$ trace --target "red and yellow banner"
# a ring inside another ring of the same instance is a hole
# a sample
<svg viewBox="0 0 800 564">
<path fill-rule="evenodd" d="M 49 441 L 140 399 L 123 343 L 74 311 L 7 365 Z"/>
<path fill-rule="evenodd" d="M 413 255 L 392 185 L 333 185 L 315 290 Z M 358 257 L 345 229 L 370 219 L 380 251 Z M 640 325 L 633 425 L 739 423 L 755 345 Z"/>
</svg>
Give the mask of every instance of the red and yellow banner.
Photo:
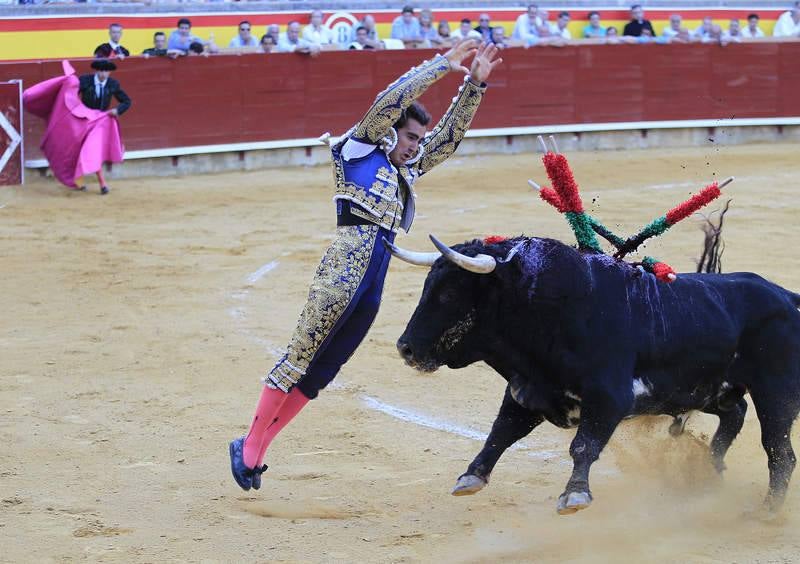
<svg viewBox="0 0 800 564">
<path fill-rule="evenodd" d="M 95 47 L 108 40 L 107 28 L 112 22 L 123 25 L 122 44 L 134 54 L 140 54 L 145 48 L 152 47 L 153 32 L 162 31 L 168 34 L 175 28 L 179 17 L 187 17 L 192 21 L 194 34 L 204 39 L 212 39 L 222 48 L 237 34 L 238 22 L 248 19 L 253 27 L 253 35 L 260 38 L 268 24 L 278 23 L 283 31 L 289 21 L 296 20 L 305 26 L 309 21 L 309 12 L 235 12 L 237 13 L 193 14 L 84 15 L 28 17 L 13 17 L 0 20 L 0 60 L 19 60 L 81 57 L 92 56 Z M 710 16 L 726 30 L 731 19 L 738 18 L 745 26 L 747 15 L 753 10 L 703 9 L 677 9 L 673 10 L 647 10 L 646 17 L 651 20 L 657 33 L 667 26 L 670 14 L 679 13 L 683 18 L 683 26 L 693 30 L 701 24 L 703 17 Z M 510 37 L 516 19 L 524 10 L 520 8 L 483 10 L 441 10 L 433 12 L 435 21 L 448 21 L 452 30 L 457 29 L 461 18 L 470 18 L 477 25 L 478 14 L 486 12 L 491 16 L 492 25 L 502 25 Z M 374 15 L 380 37 L 390 37 L 391 22 L 399 15 L 397 11 L 372 11 L 368 12 L 325 12 L 325 24 L 330 26 L 342 20 L 354 23 L 368 13 Z M 567 10 L 572 16 L 569 28 L 574 38 L 580 38 L 587 23 L 588 10 L 584 8 Z M 621 32 L 629 17 L 627 10 L 607 10 L 601 12 L 603 26 L 614 26 Z M 761 28 L 769 37 L 781 10 L 760 10 Z M 553 22 L 561 10 L 550 10 L 549 18 Z"/>
</svg>

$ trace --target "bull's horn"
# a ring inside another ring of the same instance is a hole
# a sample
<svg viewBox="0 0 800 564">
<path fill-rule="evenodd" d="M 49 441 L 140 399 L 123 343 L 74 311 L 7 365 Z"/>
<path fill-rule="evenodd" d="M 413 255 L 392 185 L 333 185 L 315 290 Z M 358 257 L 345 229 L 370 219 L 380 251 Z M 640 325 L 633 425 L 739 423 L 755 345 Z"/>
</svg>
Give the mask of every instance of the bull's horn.
<svg viewBox="0 0 800 564">
<path fill-rule="evenodd" d="M 479 254 L 474 257 L 469 257 L 455 251 L 440 241 L 432 234 L 429 237 L 436 247 L 446 259 L 466 270 L 474 273 L 485 274 L 491 273 L 496 267 L 496 258 L 485 254 Z"/>
<path fill-rule="evenodd" d="M 432 252 L 426 253 L 420 252 L 408 251 L 397 246 L 390 242 L 384 237 L 383 242 L 384 246 L 389 250 L 392 255 L 404 261 L 414 265 L 430 267 L 441 255 L 437 252 Z"/>
</svg>

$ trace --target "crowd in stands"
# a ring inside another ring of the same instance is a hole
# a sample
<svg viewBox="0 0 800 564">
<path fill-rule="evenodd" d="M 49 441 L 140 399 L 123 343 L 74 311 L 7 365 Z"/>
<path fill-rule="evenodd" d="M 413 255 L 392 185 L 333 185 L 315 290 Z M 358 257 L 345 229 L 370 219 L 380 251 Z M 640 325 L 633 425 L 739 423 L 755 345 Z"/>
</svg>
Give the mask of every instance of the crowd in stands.
<svg viewBox="0 0 800 564">
<path fill-rule="evenodd" d="M 595 10 L 588 13 L 581 37 L 574 37 L 568 26 L 573 15 L 566 11 L 558 12 L 551 21 L 549 12 L 532 3 L 516 20 L 511 35 L 507 37 L 505 27 L 492 24 L 489 14 L 481 12 L 476 21 L 464 18 L 453 31 L 448 21 L 435 22 L 433 13 L 428 8 L 418 12 L 411 6 L 405 6 L 392 23 L 390 37 L 380 38 L 372 15 L 367 15 L 355 25 L 345 44 L 340 44 L 331 29 L 323 25 L 323 13 L 319 10 L 312 11 L 307 25 L 303 26 L 299 21 L 290 21 L 282 33 L 278 24 L 267 25 L 260 37 L 249 20 L 240 22 L 235 36 L 221 46 L 216 43 L 213 36 L 203 39 L 193 34 L 191 21 L 187 18 L 179 18 L 176 29 L 167 36 L 162 30 L 154 34 L 152 47 L 144 50 L 143 56 L 177 57 L 225 52 L 294 52 L 315 55 L 324 50 L 349 49 L 357 50 L 447 47 L 464 38 L 472 38 L 495 44 L 498 48 L 564 45 L 574 41 L 604 43 L 715 43 L 724 44 L 766 37 L 759 25 L 759 14 L 749 14 L 746 23 L 734 18 L 724 27 L 706 16 L 695 30 L 685 27 L 681 15 L 675 14 L 669 17 L 669 23 L 658 36 L 640 4 L 631 6 L 630 19 L 620 34 L 616 26 L 603 26 L 601 13 Z M 784 38 L 800 37 L 800 0 L 777 19 L 772 36 Z M 121 43 L 123 31 L 121 24 L 114 23 L 109 26 L 109 41 L 98 46 L 94 53 L 96 57 L 123 58 L 131 54 Z"/>
</svg>

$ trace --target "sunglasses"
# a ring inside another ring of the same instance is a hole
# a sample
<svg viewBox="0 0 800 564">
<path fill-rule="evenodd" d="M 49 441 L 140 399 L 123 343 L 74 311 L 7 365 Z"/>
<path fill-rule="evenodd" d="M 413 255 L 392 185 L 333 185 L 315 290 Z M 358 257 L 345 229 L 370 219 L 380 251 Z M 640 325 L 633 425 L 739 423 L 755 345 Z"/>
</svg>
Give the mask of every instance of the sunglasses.
<svg viewBox="0 0 800 564">
<path fill-rule="evenodd" d="M 240 27 L 239 30 L 242 31 L 250 31 L 251 28 L 249 27 Z"/>
</svg>

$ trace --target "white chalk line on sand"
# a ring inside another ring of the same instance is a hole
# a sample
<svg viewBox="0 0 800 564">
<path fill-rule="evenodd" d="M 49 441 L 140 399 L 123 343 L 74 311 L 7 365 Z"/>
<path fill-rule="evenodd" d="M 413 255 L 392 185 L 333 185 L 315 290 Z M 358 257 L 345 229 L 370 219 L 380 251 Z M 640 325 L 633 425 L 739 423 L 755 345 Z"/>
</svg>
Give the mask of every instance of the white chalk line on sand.
<svg viewBox="0 0 800 564">
<path fill-rule="evenodd" d="M 398 420 L 435 430 L 481 442 L 485 441 L 488 435 L 478 430 L 463 426 L 438 418 L 386 403 L 374 397 L 366 395 L 361 395 L 357 398 L 369 409 L 382 413 Z M 269 341 L 255 334 L 247 328 L 240 327 L 240 331 L 249 339 L 265 349 L 277 359 L 283 355 L 283 350 L 277 347 Z M 248 276 L 246 280 L 249 286 L 253 286 L 268 274 L 280 267 L 280 261 L 274 260 L 267 263 Z M 511 447 L 512 450 L 525 449 L 530 457 L 541 459 L 548 459 L 563 456 L 563 452 L 552 450 L 535 450 L 524 444 L 517 443 Z M 230 316 L 241 325 L 247 318 L 247 312 L 244 304 L 227 309 Z M 246 301 L 249 296 L 249 290 L 244 289 L 230 293 L 230 297 L 240 302 Z"/>
<path fill-rule="evenodd" d="M 363 395 L 359 397 L 365 405 L 371 409 L 378 411 L 400 420 L 412 423 L 423 427 L 441 431 L 477 441 L 484 442 L 488 435 L 475 429 L 454 424 L 447 421 L 385 403 L 378 399 L 367 395 Z M 518 442 L 511 446 L 508 450 L 519 450 L 524 449 L 531 458 L 546 459 L 563 456 L 563 452 L 559 450 L 532 450 L 529 446 Z"/>
</svg>

